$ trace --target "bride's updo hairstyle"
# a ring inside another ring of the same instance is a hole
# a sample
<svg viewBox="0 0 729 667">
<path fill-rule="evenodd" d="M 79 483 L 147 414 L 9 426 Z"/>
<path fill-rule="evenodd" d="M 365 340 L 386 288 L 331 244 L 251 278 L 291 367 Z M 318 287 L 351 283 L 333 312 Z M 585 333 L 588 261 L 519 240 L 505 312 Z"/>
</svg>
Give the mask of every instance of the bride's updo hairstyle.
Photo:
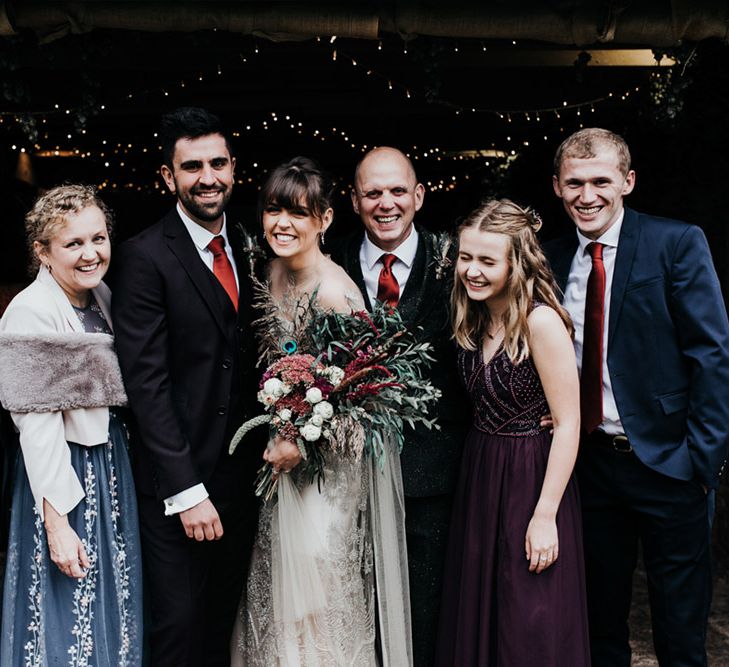
<svg viewBox="0 0 729 667">
<path fill-rule="evenodd" d="M 558 287 L 536 235 L 542 224 L 541 218 L 531 209 L 522 207 L 508 199 L 487 201 L 472 212 L 458 228 L 458 238 L 465 229 L 476 228 L 481 232 L 490 232 L 507 236 L 510 240 L 508 253 L 509 275 L 507 285 L 508 307 L 504 317 L 504 348 L 512 363 L 518 364 L 529 356 L 529 333 L 527 318 L 535 302 L 545 303 L 556 311 L 572 335 L 573 329 L 570 317 L 557 298 Z M 480 348 L 491 319 L 487 305 L 482 302 L 471 301 L 458 275 L 456 274 L 451 295 L 453 335 L 459 346 L 471 351 Z"/>
<path fill-rule="evenodd" d="M 259 197 L 258 212 L 260 221 L 266 206 L 273 205 L 293 211 L 305 208 L 309 214 L 321 220 L 326 211 L 331 208 L 335 185 L 334 181 L 311 159 L 304 157 L 296 157 L 280 165 L 273 170 L 263 187 Z"/>
</svg>

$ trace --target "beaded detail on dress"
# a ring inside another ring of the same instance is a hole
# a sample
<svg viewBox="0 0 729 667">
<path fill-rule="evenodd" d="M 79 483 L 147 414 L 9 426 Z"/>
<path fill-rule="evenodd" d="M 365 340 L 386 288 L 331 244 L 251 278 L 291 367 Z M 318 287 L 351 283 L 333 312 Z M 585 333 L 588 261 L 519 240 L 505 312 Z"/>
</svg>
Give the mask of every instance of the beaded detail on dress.
<svg viewBox="0 0 729 667">
<path fill-rule="evenodd" d="M 485 363 L 480 349 L 473 351 L 460 349 L 458 356 L 459 373 L 470 396 L 474 397 L 474 426 L 484 433 L 508 436 L 525 436 L 536 435 L 544 430 L 539 424 L 541 418 L 549 412 L 543 388 L 532 359 L 528 358 L 519 364 L 514 366 L 503 348 L 499 348 L 489 362 Z"/>
</svg>

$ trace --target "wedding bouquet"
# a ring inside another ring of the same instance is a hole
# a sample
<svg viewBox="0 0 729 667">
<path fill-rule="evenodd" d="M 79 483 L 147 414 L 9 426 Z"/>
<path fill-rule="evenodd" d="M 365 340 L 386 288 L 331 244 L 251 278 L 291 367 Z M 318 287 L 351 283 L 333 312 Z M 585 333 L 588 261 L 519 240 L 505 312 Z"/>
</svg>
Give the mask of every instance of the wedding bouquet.
<svg viewBox="0 0 729 667">
<path fill-rule="evenodd" d="M 299 340 L 287 339 L 279 345 L 284 354 L 267 368 L 261 380 L 258 398 L 267 412 L 242 424 L 230 444 L 231 454 L 246 433 L 256 426 L 268 423 L 276 434 L 298 445 L 302 458 L 300 466 L 310 481 L 324 482 L 324 463 L 327 452 L 360 458 L 363 454 L 373 456 L 382 464 L 388 440 L 401 450 L 404 424 L 414 425 L 419 422 L 430 428 L 438 427 L 427 415 L 429 406 L 440 397 L 440 392 L 423 377 L 432 360 L 428 343 L 418 343 L 412 333 L 406 329 L 398 313 L 385 304 L 377 304 L 372 313 L 361 311 L 346 315 L 309 308 L 307 312 L 308 324 Z M 277 481 L 267 463 L 260 469 L 256 485 L 256 494 L 268 500 L 276 493 Z"/>
</svg>

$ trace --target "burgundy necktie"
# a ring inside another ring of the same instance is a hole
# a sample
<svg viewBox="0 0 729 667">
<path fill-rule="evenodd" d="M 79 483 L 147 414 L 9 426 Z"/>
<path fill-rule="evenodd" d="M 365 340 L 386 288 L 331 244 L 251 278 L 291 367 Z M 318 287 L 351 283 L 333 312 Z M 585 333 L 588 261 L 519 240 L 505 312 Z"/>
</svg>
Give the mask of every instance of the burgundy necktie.
<svg viewBox="0 0 729 667">
<path fill-rule="evenodd" d="M 603 421 L 602 378 L 604 299 L 606 280 L 603 258 L 603 244 L 592 242 L 586 247 L 592 258 L 592 266 L 588 279 L 586 292 L 581 375 L 580 382 L 581 422 L 584 431 L 591 434 Z"/>
<path fill-rule="evenodd" d="M 238 291 L 235 277 L 232 265 L 225 251 L 225 239 L 221 236 L 215 236 L 213 240 L 208 244 L 208 248 L 213 254 L 213 272 L 229 296 L 236 310 L 238 309 Z"/>
<path fill-rule="evenodd" d="M 397 258 L 394 254 L 385 253 L 380 257 L 383 265 L 379 276 L 378 285 L 377 300 L 388 303 L 391 308 L 395 308 L 398 304 L 400 288 L 396 278 L 392 272 L 392 265 Z"/>
</svg>

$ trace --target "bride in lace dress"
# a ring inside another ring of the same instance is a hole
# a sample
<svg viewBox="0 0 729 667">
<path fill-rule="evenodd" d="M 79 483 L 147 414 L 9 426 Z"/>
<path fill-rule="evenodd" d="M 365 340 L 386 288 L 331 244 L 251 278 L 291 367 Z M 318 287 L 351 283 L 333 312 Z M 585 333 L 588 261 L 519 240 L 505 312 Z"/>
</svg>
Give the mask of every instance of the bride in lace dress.
<svg viewBox="0 0 729 667">
<path fill-rule="evenodd" d="M 390 451 L 383 470 L 366 456 L 357 461 L 339 452 L 330 452 L 325 463 L 323 483 L 311 482 L 295 468 L 301 459 L 297 444 L 275 437 L 264 456 L 279 479 L 277 495 L 262 507 L 246 593 L 242 600 L 233 637 L 232 666 L 333 666 L 412 665 L 402 486 L 398 456 Z M 267 266 L 267 292 L 260 307 L 269 314 L 261 340 L 277 342 L 264 345 L 263 354 L 267 364 L 283 354 L 281 344 L 306 325 L 304 302 L 314 308 L 346 314 L 365 308 L 361 294 L 345 271 L 321 252 L 324 234 L 332 221 L 331 199 L 333 188 L 315 164 L 306 158 L 296 158 L 274 170 L 261 191 L 260 209 L 265 237 L 276 256 Z"/>
</svg>

